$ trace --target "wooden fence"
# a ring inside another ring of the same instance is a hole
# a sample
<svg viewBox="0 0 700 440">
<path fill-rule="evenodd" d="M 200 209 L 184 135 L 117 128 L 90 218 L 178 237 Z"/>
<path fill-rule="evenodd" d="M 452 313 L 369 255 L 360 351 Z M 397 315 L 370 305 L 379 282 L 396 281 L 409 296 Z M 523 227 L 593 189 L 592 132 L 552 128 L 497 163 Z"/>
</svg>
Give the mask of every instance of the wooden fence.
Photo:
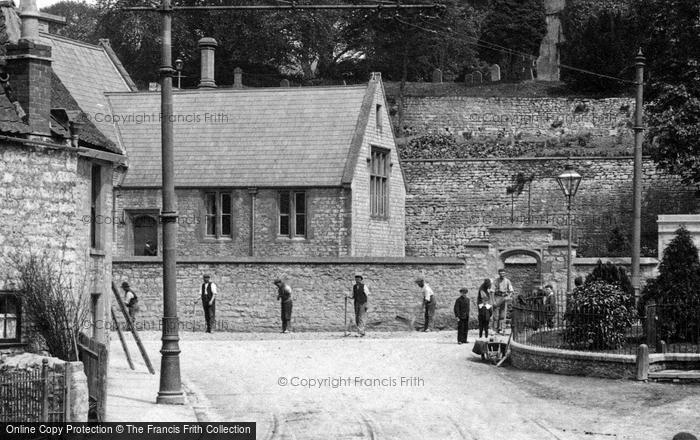
<svg viewBox="0 0 700 440">
<path fill-rule="evenodd" d="M 41 369 L 27 370 L 20 370 L 3 374 L 0 378 L 0 422 L 65 422 L 68 418 L 70 395 L 70 377 L 65 374 L 65 365 L 63 365 L 62 372 L 49 370 L 48 365 L 48 360 L 44 359 Z"/>
<path fill-rule="evenodd" d="M 89 397 L 89 408 L 88 419 L 95 421 L 103 421 L 105 416 L 107 388 L 108 349 L 104 344 L 100 343 L 84 334 L 80 333 L 78 343 L 79 360 L 83 363 L 85 373 L 87 377 Z"/>
</svg>

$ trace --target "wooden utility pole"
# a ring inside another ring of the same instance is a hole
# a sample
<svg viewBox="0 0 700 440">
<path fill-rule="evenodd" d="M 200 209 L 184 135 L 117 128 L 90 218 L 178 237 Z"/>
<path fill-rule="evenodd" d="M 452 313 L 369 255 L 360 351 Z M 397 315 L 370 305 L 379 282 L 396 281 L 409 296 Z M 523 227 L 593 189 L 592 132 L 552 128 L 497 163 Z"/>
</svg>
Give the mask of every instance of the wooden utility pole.
<svg viewBox="0 0 700 440">
<path fill-rule="evenodd" d="M 643 164 L 642 160 L 643 122 L 643 86 L 645 59 L 640 48 L 637 55 L 635 64 L 636 70 L 636 101 L 634 131 L 634 151 L 633 184 L 633 229 L 631 266 L 632 278 L 632 284 L 634 292 L 635 303 L 639 305 L 640 293 L 640 264 L 641 242 L 641 211 L 642 189 L 642 168 Z"/>
</svg>

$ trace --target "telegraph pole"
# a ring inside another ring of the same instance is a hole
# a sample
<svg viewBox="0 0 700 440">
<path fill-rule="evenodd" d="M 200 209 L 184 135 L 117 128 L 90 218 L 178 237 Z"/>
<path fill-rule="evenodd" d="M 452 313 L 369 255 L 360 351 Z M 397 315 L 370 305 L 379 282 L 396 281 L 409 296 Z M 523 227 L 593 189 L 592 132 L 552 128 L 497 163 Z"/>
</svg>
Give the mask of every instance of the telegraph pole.
<svg viewBox="0 0 700 440">
<path fill-rule="evenodd" d="M 635 60 L 636 74 L 636 101 L 634 131 L 634 154 L 633 189 L 633 227 L 631 268 L 632 276 L 632 284 L 634 292 L 635 304 L 639 305 L 640 295 L 640 264 L 641 242 L 641 211 L 642 189 L 642 144 L 644 127 L 643 126 L 643 86 L 645 59 L 640 48 Z"/>
<path fill-rule="evenodd" d="M 374 5 L 330 4 L 297 4 L 293 2 L 289 5 L 187 6 L 172 7 L 171 0 L 161 0 L 160 8 L 146 7 L 125 7 L 121 10 L 160 12 L 162 31 L 161 64 L 159 71 L 161 82 L 161 119 L 162 159 L 162 211 L 160 217 L 163 228 L 163 308 L 160 388 L 155 402 L 162 404 L 184 404 L 184 395 L 182 390 L 179 357 L 179 324 L 177 314 L 177 271 L 176 267 L 177 249 L 177 205 L 175 195 L 174 177 L 173 110 L 172 79 L 175 72 L 172 66 L 172 11 L 198 11 L 223 10 L 240 11 L 245 10 L 262 11 L 311 9 L 312 10 L 348 10 L 371 9 L 380 11 L 384 9 L 405 10 L 431 9 L 441 7 L 440 5 L 402 4 L 392 4 L 378 3 Z"/>
</svg>

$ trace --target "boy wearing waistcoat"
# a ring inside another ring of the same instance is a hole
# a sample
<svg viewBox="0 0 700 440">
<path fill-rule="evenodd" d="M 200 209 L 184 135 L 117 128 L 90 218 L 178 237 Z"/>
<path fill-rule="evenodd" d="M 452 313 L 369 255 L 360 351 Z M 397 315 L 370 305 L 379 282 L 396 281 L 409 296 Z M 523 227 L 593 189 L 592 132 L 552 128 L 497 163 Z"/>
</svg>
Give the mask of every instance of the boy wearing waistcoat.
<svg viewBox="0 0 700 440">
<path fill-rule="evenodd" d="M 365 336 L 365 327 L 367 308 L 368 297 L 370 294 L 369 288 L 363 283 L 363 276 L 360 274 L 355 274 L 355 284 L 353 287 L 353 293 L 352 297 L 354 304 L 355 320 L 359 336 Z"/>
<path fill-rule="evenodd" d="M 210 281 L 210 275 L 203 275 L 203 283 L 201 287 L 201 296 L 205 319 L 206 325 L 206 332 L 211 333 L 212 327 L 215 327 L 215 300 L 217 292 L 217 288 L 216 284 Z"/>
</svg>

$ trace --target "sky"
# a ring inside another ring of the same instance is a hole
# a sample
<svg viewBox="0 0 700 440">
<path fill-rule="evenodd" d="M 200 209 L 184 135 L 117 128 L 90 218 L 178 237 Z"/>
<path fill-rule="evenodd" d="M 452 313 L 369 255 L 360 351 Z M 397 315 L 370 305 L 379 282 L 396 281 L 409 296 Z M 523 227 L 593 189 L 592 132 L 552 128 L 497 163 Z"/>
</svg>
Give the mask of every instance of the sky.
<svg viewBox="0 0 700 440">
<path fill-rule="evenodd" d="M 37 4 L 37 7 L 40 9 L 44 8 L 56 3 L 60 2 L 62 0 L 36 0 Z M 95 1 L 93 0 L 87 0 L 86 3 L 95 3 Z M 21 0 L 14 0 L 16 5 L 19 5 L 20 1 Z M 77 0 L 72 0 L 75 1 Z"/>
</svg>

